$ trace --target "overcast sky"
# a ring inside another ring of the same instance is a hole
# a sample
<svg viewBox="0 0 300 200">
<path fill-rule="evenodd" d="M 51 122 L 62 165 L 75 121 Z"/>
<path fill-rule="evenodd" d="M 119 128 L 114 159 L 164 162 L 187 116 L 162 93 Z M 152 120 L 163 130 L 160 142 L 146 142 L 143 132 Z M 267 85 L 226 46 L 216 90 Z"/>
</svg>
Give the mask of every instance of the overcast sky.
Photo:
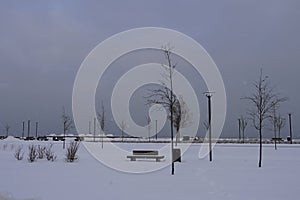
<svg viewBox="0 0 300 200">
<path fill-rule="evenodd" d="M 217 65 L 223 77 L 226 89 L 228 101 L 228 109 L 226 121 L 222 136 L 237 136 L 237 119 L 241 114 L 245 114 L 248 104 L 239 99 L 251 93 L 251 82 L 257 79 L 261 68 L 282 95 L 288 97 L 289 101 L 281 105 L 281 112 L 285 117 L 290 111 L 293 115 L 293 121 L 294 135 L 300 136 L 299 109 L 300 96 L 297 89 L 299 78 L 300 64 L 300 0 L 233 0 L 181 1 L 177 0 L 165 1 L 152 0 L 148 1 L 100 1 L 54 0 L 48 1 L 28 0 L 24 1 L 6 0 L 1 0 L 0 5 L 0 120 L 0 131 L 4 133 L 4 127 L 6 123 L 10 124 L 12 133 L 19 135 L 22 128 L 21 124 L 23 120 L 39 121 L 41 134 L 61 133 L 62 126 L 60 118 L 63 105 L 71 115 L 72 90 L 75 77 L 82 61 L 97 44 L 114 34 L 132 28 L 150 26 L 170 28 L 177 30 L 190 36 L 202 45 L 209 53 Z M 246 132 L 250 136 L 256 136 L 256 131 L 249 127 Z M 205 97 L 200 98 L 200 102 L 206 106 Z M 288 130 L 286 126 L 282 134 L 286 137 Z M 271 133 L 267 130 L 266 137 L 272 137 Z M 113 76 L 113 72 L 106 75 Z M 110 80 L 110 76 L 104 79 Z"/>
</svg>

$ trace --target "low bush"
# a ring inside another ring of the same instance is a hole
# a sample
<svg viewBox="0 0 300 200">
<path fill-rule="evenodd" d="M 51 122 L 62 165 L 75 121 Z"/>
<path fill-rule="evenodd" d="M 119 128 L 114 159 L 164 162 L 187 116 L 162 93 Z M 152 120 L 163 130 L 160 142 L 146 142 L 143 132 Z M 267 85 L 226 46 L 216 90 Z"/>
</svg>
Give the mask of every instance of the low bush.
<svg viewBox="0 0 300 200">
<path fill-rule="evenodd" d="M 28 162 L 29 161 L 30 162 L 34 162 L 36 159 L 38 155 L 37 150 L 37 149 L 36 145 L 29 145 Z"/>
<path fill-rule="evenodd" d="M 66 157 L 66 161 L 69 162 L 75 162 L 73 161 L 77 160 L 78 156 L 76 155 L 79 147 L 79 142 L 73 141 L 72 141 L 67 148 Z"/>
<path fill-rule="evenodd" d="M 37 151 L 37 158 L 39 159 L 43 159 L 45 154 L 46 147 L 43 146 L 43 147 L 39 145 L 38 144 Z"/>
<path fill-rule="evenodd" d="M 2 146 L 3 151 L 6 151 L 8 144 L 7 143 L 3 144 L 3 148 Z"/>
<path fill-rule="evenodd" d="M 50 144 L 49 146 L 45 148 L 45 154 L 46 158 L 48 161 L 52 161 L 53 162 L 56 158 L 56 156 L 52 150 L 52 148 L 53 144 Z"/>
<path fill-rule="evenodd" d="M 23 150 L 23 146 L 21 145 L 17 147 L 15 151 L 14 155 L 17 160 L 22 160 L 23 158 L 24 153 Z"/>
</svg>

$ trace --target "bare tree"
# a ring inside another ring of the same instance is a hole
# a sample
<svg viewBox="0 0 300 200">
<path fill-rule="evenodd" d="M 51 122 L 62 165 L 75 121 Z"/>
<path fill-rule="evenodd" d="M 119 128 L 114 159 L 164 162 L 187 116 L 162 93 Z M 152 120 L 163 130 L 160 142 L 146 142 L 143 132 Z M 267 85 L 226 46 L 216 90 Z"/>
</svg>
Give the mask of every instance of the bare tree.
<svg viewBox="0 0 300 200">
<path fill-rule="evenodd" d="M 101 139 L 102 143 L 102 150 L 103 148 L 103 142 L 104 132 L 106 119 L 105 118 L 105 111 L 104 106 L 102 101 L 101 103 L 101 111 L 102 112 L 98 113 L 98 118 L 100 122 L 100 128 L 101 130 L 99 131 L 102 131 L 102 137 L 100 134 L 102 141 Z"/>
<path fill-rule="evenodd" d="M 165 69 L 165 73 L 161 75 L 165 78 L 168 83 L 169 87 L 168 88 L 166 83 L 162 81 L 161 83 L 162 85 L 163 86 L 157 89 L 153 89 L 150 91 L 151 93 L 147 98 L 148 104 L 159 104 L 165 107 L 167 110 L 169 114 L 168 118 L 170 121 L 171 143 L 171 147 L 172 167 L 171 165 L 172 170 L 171 174 L 174 175 L 174 169 L 173 148 L 174 150 L 173 138 L 174 116 L 174 105 L 176 101 L 176 97 L 173 91 L 173 81 L 174 69 L 176 65 L 172 63 L 172 48 L 168 46 L 161 47 L 167 62 L 167 64 L 161 66 Z"/>
<path fill-rule="evenodd" d="M 65 135 L 68 131 L 74 127 L 73 121 L 71 117 L 67 114 L 64 107 L 63 108 L 62 118 L 63 128 L 64 139 L 63 142 L 63 148 L 65 148 Z"/>
<path fill-rule="evenodd" d="M 148 135 L 149 143 L 150 141 L 150 137 L 152 125 L 151 124 L 151 120 L 149 116 L 146 117 L 147 123 Z"/>
<path fill-rule="evenodd" d="M 182 97 L 180 96 L 178 100 L 176 98 L 176 100 L 173 107 L 173 121 L 174 127 L 176 131 L 176 139 L 175 146 L 177 146 L 177 144 L 180 140 L 180 129 L 189 126 L 191 123 L 191 115 L 189 111 L 189 109 Z"/>
<path fill-rule="evenodd" d="M 261 167 L 262 165 L 262 140 L 263 134 L 262 132 L 265 125 L 265 120 L 269 118 L 270 118 L 271 114 L 273 108 L 277 106 L 281 103 L 287 100 L 287 98 L 281 98 L 280 99 L 279 94 L 275 93 L 274 88 L 270 83 L 268 79 L 268 76 L 263 76 L 262 70 L 261 69 L 260 75 L 258 81 L 257 81 L 253 83 L 254 89 L 254 93 L 250 96 L 242 98 L 248 100 L 249 100 L 253 106 L 249 111 L 249 115 L 252 121 L 253 125 L 259 132 L 259 139 L 260 143 L 259 148 L 259 161 L 258 166 Z"/>
<path fill-rule="evenodd" d="M 126 126 L 127 126 L 125 121 L 123 119 L 121 123 L 120 122 L 121 134 L 122 141 L 123 143 L 124 134 L 124 130 L 125 132 Z"/>
<path fill-rule="evenodd" d="M 6 124 L 5 126 L 6 134 L 7 138 L 8 137 L 10 128 L 11 128 L 9 124 Z"/>
<path fill-rule="evenodd" d="M 244 142 L 245 134 L 245 130 L 248 124 L 248 121 L 242 116 L 241 115 L 240 122 L 240 126 L 242 133 L 242 141 L 244 144 L 245 140 Z"/>
<path fill-rule="evenodd" d="M 274 147 L 276 151 L 277 149 L 277 117 L 276 113 L 278 108 L 275 105 L 272 109 L 272 114 L 271 114 L 269 119 L 273 126 L 274 136 L 273 141 L 274 139 Z"/>
<path fill-rule="evenodd" d="M 100 127 L 103 132 L 105 128 L 105 119 L 106 121 L 105 116 L 105 111 L 104 106 L 102 101 L 101 107 L 101 111 L 102 112 L 98 113 L 98 118 L 100 122 Z"/>
<path fill-rule="evenodd" d="M 285 126 L 286 120 L 285 118 L 280 115 L 280 112 L 277 117 L 276 124 L 276 125 L 278 132 L 278 137 L 281 138 L 281 131 L 284 126 Z"/>
</svg>

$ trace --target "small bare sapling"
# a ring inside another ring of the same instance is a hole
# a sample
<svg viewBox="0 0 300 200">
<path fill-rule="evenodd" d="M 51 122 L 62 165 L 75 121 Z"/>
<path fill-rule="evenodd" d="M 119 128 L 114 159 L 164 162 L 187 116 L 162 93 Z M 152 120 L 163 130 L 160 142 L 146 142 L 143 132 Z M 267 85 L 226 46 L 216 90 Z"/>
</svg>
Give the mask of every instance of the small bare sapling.
<svg viewBox="0 0 300 200">
<path fill-rule="evenodd" d="M 18 160 L 22 160 L 23 158 L 24 153 L 23 150 L 23 146 L 21 145 L 19 146 L 15 149 L 14 157 Z"/>
</svg>

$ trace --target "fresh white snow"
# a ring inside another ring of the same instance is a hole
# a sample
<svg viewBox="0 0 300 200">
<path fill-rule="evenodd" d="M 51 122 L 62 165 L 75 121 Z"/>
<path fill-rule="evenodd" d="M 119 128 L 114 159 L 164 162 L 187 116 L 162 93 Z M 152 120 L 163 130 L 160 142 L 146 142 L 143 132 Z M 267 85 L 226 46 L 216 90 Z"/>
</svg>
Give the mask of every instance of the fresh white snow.
<svg viewBox="0 0 300 200">
<path fill-rule="evenodd" d="M 175 175 L 171 176 L 170 166 L 154 172 L 143 174 L 132 174 L 120 172 L 105 166 L 88 153 L 81 143 L 78 154 L 79 158 L 74 164 L 65 162 L 65 152 L 62 148 L 62 142 L 52 142 L 22 141 L 10 138 L 0 141 L 0 200 L 7 199 L 40 199 L 47 200 L 62 199 L 66 200 L 99 199 L 133 200 L 162 199 L 184 199 L 188 200 L 199 199 L 246 200 L 261 199 L 265 200 L 288 199 L 299 199 L 300 159 L 300 145 L 291 145 L 285 144 L 277 145 L 279 150 L 275 151 L 273 145 L 264 145 L 263 154 L 263 167 L 258 169 L 258 145 L 240 144 L 217 144 L 213 152 L 213 162 L 209 162 L 207 157 L 203 159 L 198 159 L 198 154 L 201 144 L 193 144 L 183 156 L 181 163 L 175 163 Z M 54 161 L 38 160 L 32 164 L 27 161 L 28 144 L 41 144 L 46 145 L 54 143 L 53 149 L 58 158 Z M 166 144 L 142 143 L 119 143 L 120 147 L 127 150 L 138 149 L 158 149 Z M 152 165 L 161 164 L 150 160 L 132 162 L 124 157 L 119 164 L 144 165 Z M 17 161 L 14 156 L 15 149 L 21 144 L 25 152 L 23 160 Z M 97 143 L 99 154 L 103 153 L 107 151 L 101 149 L 101 143 Z"/>
</svg>

